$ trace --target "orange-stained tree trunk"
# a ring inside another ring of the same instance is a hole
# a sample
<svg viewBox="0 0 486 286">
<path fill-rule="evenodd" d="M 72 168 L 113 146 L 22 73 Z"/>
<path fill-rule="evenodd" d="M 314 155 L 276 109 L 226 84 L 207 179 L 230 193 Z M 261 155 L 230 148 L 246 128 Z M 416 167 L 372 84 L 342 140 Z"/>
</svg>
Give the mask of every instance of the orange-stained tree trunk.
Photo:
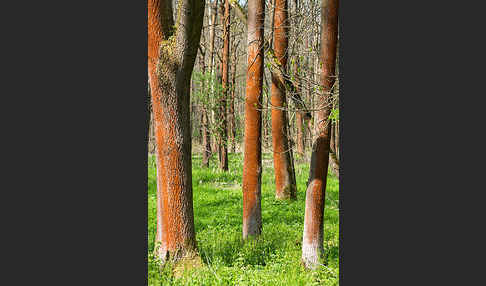
<svg viewBox="0 0 486 286">
<path fill-rule="evenodd" d="M 287 128 L 287 111 L 281 109 L 287 107 L 285 87 L 279 81 L 272 73 L 271 99 L 272 109 L 271 113 L 272 119 L 272 133 L 274 162 L 276 193 L 276 199 L 296 199 L 296 190 L 295 173 L 293 167 L 291 153 L 289 148 L 289 144 Z M 274 47 L 275 55 L 283 68 L 286 69 L 287 62 L 288 34 L 288 9 L 287 0 L 275 0 L 274 25 Z"/>
<path fill-rule="evenodd" d="M 156 71 L 159 55 L 159 50 L 158 48 L 164 36 L 168 34 L 167 29 L 161 30 L 166 27 L 162 25 L 162 18 L 167 19 L 166 21 L 171 21 L 173 16 L 168 17 L 165 10 L 161 10 L 161 5 L 160 1 L 148 1 L 148 65 L 149 79 L 151 92 L 153 124 L 156 142 L 161 140 L 156 137 L 163 137 L 163 132 L 158 130 L 158 125 L 156 121 L 155 114 L 157 112 L 153 102 L 153 98 L 161 97 L 161 91 L 159 87 L 159 79 Z M 163 233 L 165 233 L 164 228 L 162 214 L 162 201 L 161 197 L 162 191 L 162 186 L 166 184 L 164 181 L 165 177 L 161 176 L 162 172 L 163 164 L 159 164 L 160 160 L 157 149 L 155 153 L 156 158 L 157 172 L 157 218 L 156 237 L 155 239 L 156 243 L 161 244 Z M 171 5 L 170 2 L 165 5 Z"/>
<path fill-rule="evenodd" d="M 229 0 L 225 0 L 224 7 L 224 12 L 223 16 L 224 18 L 223 25 L 224 29 L 223 34 L 224 38 L 222 60 L 222 87 L 223 91 L 220 100 L 220 110 L 219 112 L 221 125 L 220 144 L 219 148 L 220 154 L 220 169 L 227 171 L 228 169 L 228 134 L 227 111 L 227 107 L 226 109 L 228 95 L 230 90 L 229 87 L 229 58 L 230 36 L 230 9 Z"/>
<path fill-rule="evenodd" d="M 204 7 L 204 0 L 179 0 L 177 18 L 174 24 L 171 0 L 148 0 L 148 64 L 151 87 L 157 149 L 157 225 L 156 244 L 160 246 L 155 252 L 162 261 L 169 259 L 176 260 L 190 256 L 196 253 L 196 244 L 194 226 L 192 190 L 191 157 L 190 103 L 190 81 L 201 33 Z"/>
<path fill-rule="evenodd" d="M 245 107 L 245 126 L 243 180 L 243 238 L 246 239 L 250 236 L 257 236 L 261 234 L 262 221 L 261 220 L 261 174 L 262 170 L 261 161 L 261 107 L 262 94 L 264 53 L 262 48 L 264 41 L 264 20 L 265 16 L 264 12 L 265 4 L 264 0 L 248 0 L 248 40 L 247 60 L 248 64 Z"/>
<path fill-rule="evenodd" d="M 337 42 L 338 4 L 338 0 L 322 0 L 321 15 L 321 51 L 322 67 L 321 82 L 323 89 L 321 93 L 317 94 L 316 105 L 320 109 L 317 113 L 315 125 L 316 136 L 313 143 L 309 179 L 306 193 L 306 197 L 304 227 L 302 249 L 302 261 L 307 268 L 316 268 L 323 253 L 323 224 L 326 182 L 328 170 L 330 141 L 330 129 L 331 125 L 328 119 L 330 114 L 331 108 L 328 103 L 330 95 L 329 95 L 335 80 L 336 46 Z"/>
</svg>

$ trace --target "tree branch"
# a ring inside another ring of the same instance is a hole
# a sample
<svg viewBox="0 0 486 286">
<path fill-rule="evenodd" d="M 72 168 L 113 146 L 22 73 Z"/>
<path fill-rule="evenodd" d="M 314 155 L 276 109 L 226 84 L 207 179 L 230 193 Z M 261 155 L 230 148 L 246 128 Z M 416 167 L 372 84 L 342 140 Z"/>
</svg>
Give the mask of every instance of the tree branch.
<svg viewBox="0 0 486 286">
<path fill-rule="evenodd" d="M 290 91 L 290 96 L 296 107 L 304 112 L 304 116 L 308 119 L 312 118 L 311 112 L 307 108 L 304 102 L 301 97 L 298 93 L 292 81 L 285 76 L 285 71 L 275 55 L 275 53 L 267 39 L 264 38 L 264 43 L 263 48 L 266 52 L 266 57 L 269 61 L 271 69 L 271 74 L 278 80 L 280 85 L 284 86 L 286 90 Z M 230 4 L 233 8 L 236 15 L 244 25 L 245 32 L 247 32 L 247 16 L 245 11 L 239 4 L 237 0 L 229 0 Z"/>
</svg>

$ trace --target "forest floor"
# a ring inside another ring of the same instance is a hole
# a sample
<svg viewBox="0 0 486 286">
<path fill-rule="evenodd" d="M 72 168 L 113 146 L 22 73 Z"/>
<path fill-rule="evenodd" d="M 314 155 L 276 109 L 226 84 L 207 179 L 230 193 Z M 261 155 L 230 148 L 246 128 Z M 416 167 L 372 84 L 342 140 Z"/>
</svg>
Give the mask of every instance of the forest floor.
<svg viewBox="0 0 486 286">
<path fill-rule="evenodd" d="M 295 163 L 298 192 L 296 202 L 282 202 L 275 200 L 274 177 L 272 154 L 263 154 L 262 193 L 262 235 L 258 241 L 242 244 L 242 193 L 241 189 L 243 160 L 243 154 L 229 154 L 229 172 L 222 172 L 217 169 L 217 156 L 212 157 L 209 169 L 201 169 L 201 154 L 193 154 L 193 189 L 195 226 L 198 249 L 203 263 L 202 267 L 190 269 L 175 277 L 169 267 L 165 267 L 161 270 L 151 254 L 154 245 L 156 222 L 156 173 L 153 156 L 149 159 L 148 196 L 148 228 L 149 236 L 148 249 L 149 253 L 148 278 L 148 285 L 315 285 L 338 286 L 339 274 L 339 215 L 338 210 L 339 192 L 338 181 L 333 174 L 328 174 L 328 187 L 326 193 L 324 231 L 324 240 L 325 256 L 324 265 L 315 271 L 305 270 L 300 264 L 305 202 L 305 189 L 308 176 L 309 162 Z"/>
</svg>

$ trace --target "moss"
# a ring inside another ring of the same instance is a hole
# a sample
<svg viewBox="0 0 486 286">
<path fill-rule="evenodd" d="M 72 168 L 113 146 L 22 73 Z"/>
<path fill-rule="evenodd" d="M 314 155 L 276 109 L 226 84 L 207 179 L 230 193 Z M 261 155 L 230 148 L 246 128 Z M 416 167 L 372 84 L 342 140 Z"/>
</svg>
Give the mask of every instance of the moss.
<svg viewBox="0 0 486 286">
<path fill-rule="evenodd" d="M 173 81 L 173 78 L 179 65 L 178 64 L 178 58 L 176 54 L 176 39 L 174 34 L 167 39 L 161 41 L 159 51 L 159 60 L 157 66 L 157 73 L 162 90 L 166 90 L 171 89 L 171 85 Z"/>
<path fill-rule="evenodd" d="M 174 33 L 175 35 L 178 28 L 179 24 L 181 21 L 181 15 L 183 8 L 182 6 L 184 1 L 178 1 L 177 14 L 176 18 L 176 22 L 174 26 Z"/>
<path fill-rule="evenodd" d="M 176 39 L 174 34 L 171 36 L 166 40 L 162 40 L 160 46 L 160 56 L 163 57 L 165 56 L 168 57 L 172 56 L 174 53 L 176 45 Z"/>
</svg>

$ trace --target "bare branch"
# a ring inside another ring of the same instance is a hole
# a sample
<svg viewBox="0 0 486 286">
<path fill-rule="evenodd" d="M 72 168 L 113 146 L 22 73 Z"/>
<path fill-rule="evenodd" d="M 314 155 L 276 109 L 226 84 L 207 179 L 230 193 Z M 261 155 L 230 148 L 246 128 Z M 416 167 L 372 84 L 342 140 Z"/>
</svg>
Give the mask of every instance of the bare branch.
<svg viewBox="0 0 486 286">
<path fill-rule="evenodd" d="M 267 39 L 265 37 L 264 43 L 262 48 L 266 51 L 265 56 L 269 61 L 272 75 L 278 79 L 280 85 L 284 86 L 286 90 L 290 91 L 292 100 L 298 109 L 302 110 L 305 114 L 308 119 L 312 118 L 312 117 L 300 95 L 296 92 L 297 90 L 292 82 L 285 75 L 284 67 L 280 63 L 275 55 L 275 53 Z M 236 0 L 229 0 L 232 7 L 234 8 L 236 16 L 243 22 L 246 32 L 247 30 L 247 16 L 243 8 L 239 4 Z"/>
</svg>

